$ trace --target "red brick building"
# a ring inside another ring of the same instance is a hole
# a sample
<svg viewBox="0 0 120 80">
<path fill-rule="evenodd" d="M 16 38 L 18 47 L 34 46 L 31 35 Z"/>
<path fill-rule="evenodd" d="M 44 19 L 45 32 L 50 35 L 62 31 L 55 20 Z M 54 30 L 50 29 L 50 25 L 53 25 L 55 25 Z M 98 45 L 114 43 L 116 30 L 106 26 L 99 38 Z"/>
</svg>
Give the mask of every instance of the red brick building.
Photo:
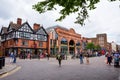
<svg viewBox="0 0 120 80">
<path fill-rule="evenodd" d="M 48 51 L 49 53 L 54 55 L 59 52 L 64 53 L 62 54 L 66 54 L 70 53 L 71 54 L 76 53 L 83 47 L 81 46 L 85 46 L 82 44 L 82 41 L 81 34 L 76 33 L 74 29 L 72 28 L 68 29 L 57 25 L 57 26 L 50 27 L 46 29 L 47 32 L 49 36 L 49 41 L 48 45 L 49 43 L 49 47 Z"/>
<path fill-rule="evenodd" d="M 103 33 L 104 34 L 97 34 L 95 38 L 87 38 L 88 41 L 94 43 L 96 45 L 101 45 L 99 46 L 103 49 L 108 49 L 110 46 L 107 41 L 107 34 Z"/>
<path fill-rule="evenodd" d="M 9 22 L 11 23 L 7 26 L 9 27 L 2 27 L 1 32 L 1 51 L 4 55 L 8 55 L 8 53 L 10 53 L 12 51 L 18 54 L 19 54 L 24 51 L 26 53 L 30 52 L 31 53 L 35 54 L 42 53 L 46 52 L 48 49 L 47 45 L 48 47 L 47 41 L 48 43 L 48 35 L 45 30 L 42 26 L 39 25 L 41 24 L 36 24 L 36 22 L 33 26 L 33 30 L 32 27 L 28 24 L 30 23 L 26 22 L 22 23 L 22 19 L 18 18 L 17 21 L 17 23 Z"/>
</svg>

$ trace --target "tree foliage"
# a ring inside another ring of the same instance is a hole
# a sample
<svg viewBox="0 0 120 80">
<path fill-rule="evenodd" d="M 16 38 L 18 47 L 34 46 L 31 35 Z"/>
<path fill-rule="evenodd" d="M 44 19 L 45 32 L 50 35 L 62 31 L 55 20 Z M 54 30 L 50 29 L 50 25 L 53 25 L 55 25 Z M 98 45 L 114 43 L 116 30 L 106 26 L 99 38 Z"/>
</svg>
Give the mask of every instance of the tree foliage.
<svg viewBox="0 0 120 80">
<path fill-rule="evenodd" d="M 94 49 L 97 50 L 101 50 L 101 49 L 100 45 L 96 45 Z"/>
<path fill-rule="evenodd" d="M 86 49 L 88 49 L 93 50 L 95 47 L 96 46 L 92 43 L 88 43 L 86 47 Z"/>
<path fill-rule="evenodd" d="M 64 19 L 64 18 L 72 13 L 77 13 L 78 15 L 76 18 L 75 24 L 76 23 L 83 25 L 84 25 L 84 21 L 89 17 L 88 12 L 88 10 L 94 10 L 96 8 L 95 5 L 96 4 L 101 1 L 99 0 L 47 0 L 39 2 L 37 4 L 33 5 L 33 9 L 34 9 L 40 13 L 43 13 L 47 11 L 56 10 L 56 6 L 55 8 L 56 5 L 62 6 L 62 8 L 59 13 L 62 15 L 57 19 L 56 20 L 56 21 L 60 21 Z M 110 1 L 117 1 L 115 0 L 107 0 Z"/>
</svg>

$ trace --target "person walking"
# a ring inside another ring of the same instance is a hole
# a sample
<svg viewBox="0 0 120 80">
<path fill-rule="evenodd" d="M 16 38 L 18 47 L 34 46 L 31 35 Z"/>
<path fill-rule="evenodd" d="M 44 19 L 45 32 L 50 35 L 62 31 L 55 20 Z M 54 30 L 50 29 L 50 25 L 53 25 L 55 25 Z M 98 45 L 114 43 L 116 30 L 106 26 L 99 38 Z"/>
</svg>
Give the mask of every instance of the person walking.
<svg viewBox="0 0 120 80">
<path fill-rule="evenodd" d="M 86 59 L 86 64 L 89 64 L 89 53 L 87 51 L 85 55 Z"/>
<path fill-rule="evenodd" d="M 61 66 L 62 55 L 59 53 L 58 55 L 57 53 L 57 58 L 59 65 L 60 68 Z"/>
<path fill-rule="evenodd" d="M 112 56 L 110 52 L 107 54 L 107 64 L 111 65 L 112 61 Z"/>
<path fill-rule="evenodd" d="M 31 54 L 32 53 L 28 52 L 27 58 L 31 60 Z"/>
<path fill-rule="evenodd" d="M 80 64 L 83 64 L 83 52 L 80 52 L 79 55 L 80 60 Z"/>
<path fill-rule="evenodd" d="M 50 54 L 46 53 L 46 56 L 49 61 Z"/>
<path fill-rule="evenodd" d="M 16 57 L 17 55 L 16 50 L 13 54 L 13 63 L 16 63 Z"/>
<path fill-rule="evenodd" d="M 120 55 L 118 50 L 117 52 L 114 53 L 114 67 L 120 67 L 119 63 L 120 59 Z"/>
<path fill-rule="evenodd" d="M 14 62 L 13 61 L 14 55 L 12 51 L 10 54 L 10 63 Z"/>
</svg>

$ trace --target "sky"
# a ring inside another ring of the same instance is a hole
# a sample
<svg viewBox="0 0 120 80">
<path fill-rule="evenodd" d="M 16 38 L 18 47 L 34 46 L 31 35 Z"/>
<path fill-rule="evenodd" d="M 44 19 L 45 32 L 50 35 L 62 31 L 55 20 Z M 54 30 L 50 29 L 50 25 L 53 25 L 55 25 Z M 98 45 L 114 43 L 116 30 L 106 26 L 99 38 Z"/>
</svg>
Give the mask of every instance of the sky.
<svg viewBox="0 0 120 80">
<path fill-rule="evenodd" d="M 79 25 L 74 23 L 77 15 L 76 14 L 72 14 L 66 17 L 63 21 L 59 22 L 54 21 L 60 16 L 59 11 L 60 7 L 57 7 L 58 10 L 54 11 L 50 11 L 42 14 L 40 14 L 36 11 L 33 8 L 32 10 L 32 5 L 37 3 L 38 1 L 42 1 L 40 0 L 0 0 L 0 29 L 3 26 L 8 27 L 8 26 L 11 21 L 16 22 L 17 18 L 22 18 L 22 22 L 28 21 L 28 22 L 31 26 L 32 27 L 34 23 L 37 23 L 41 25 L 45 28 L 53 26 L 58 25 L 65 27 L 69 29 L 72 28 L 74 29 L 76 33 L 78 33 L 82 35 L 82 37 L 86 37 L 90 38 L 92 37 L 96 37 L 96 34 L 106 33 L 107 35 L 108 42 L 112 42 L 113 41 L 118 44 L 120 45 L 120 11 L 120 1 L 110 2 L 107 0 L 100 0 L 100 1 L 96 6 L 97 8 L 95 10 L 89 11 L 89 18 L 85 21 L 85 25 L 83 26 Z"/>
</svg>

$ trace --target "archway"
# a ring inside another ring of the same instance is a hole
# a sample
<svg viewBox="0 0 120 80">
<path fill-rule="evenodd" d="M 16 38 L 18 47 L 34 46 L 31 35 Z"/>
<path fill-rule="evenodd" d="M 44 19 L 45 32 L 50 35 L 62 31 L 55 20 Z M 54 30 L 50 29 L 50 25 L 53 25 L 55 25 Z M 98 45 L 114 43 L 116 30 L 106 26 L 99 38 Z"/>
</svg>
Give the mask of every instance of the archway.
<svg viewBox="0 0 120 80">
<path fill-rule="evenodd" d="M 62 38 L 61 41 L 61 52 L 62 54 L 66 54 L 68 50 L 68 45 L 67 47 L 68 42 L 66 38 Z"/>
<path fill-rule="evenodd" d="M 73 55 L 75 52 L 75 44 L 73 40 L 70 40 L 69 45 L 69 53 Z"/>
</svg>

